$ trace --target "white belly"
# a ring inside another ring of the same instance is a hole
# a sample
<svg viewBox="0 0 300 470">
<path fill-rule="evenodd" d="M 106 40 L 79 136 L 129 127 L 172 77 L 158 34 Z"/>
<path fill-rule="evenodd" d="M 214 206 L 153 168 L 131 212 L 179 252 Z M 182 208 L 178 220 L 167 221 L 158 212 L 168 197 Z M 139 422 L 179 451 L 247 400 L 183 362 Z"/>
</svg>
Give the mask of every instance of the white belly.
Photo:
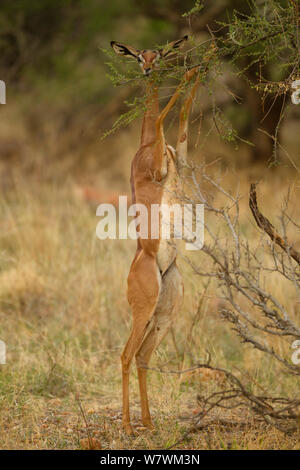
<svg viewBox="0 0 300 470">
<path fill-rule="evenodd" d="M 164 273 L 170 266 L 176 257 L 177 251 L 175 233 L 182 228 L 182 214 L 181 201 L 177 198 L 179 190 L 179 179 L 176 166 L 170 153 L 168 151 L 168 171 L 163 183 L 164 188 L 160 212 L 160 243 L 157 255 L 157 261 L 161 272 Z"/>
</svg>

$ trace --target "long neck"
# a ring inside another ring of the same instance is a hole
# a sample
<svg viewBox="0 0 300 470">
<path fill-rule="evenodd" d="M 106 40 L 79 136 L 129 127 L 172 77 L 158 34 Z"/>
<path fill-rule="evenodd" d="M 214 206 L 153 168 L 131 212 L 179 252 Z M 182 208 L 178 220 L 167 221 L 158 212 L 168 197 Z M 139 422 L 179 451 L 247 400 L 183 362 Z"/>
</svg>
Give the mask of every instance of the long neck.
<svg viewBox="0 0 300 470">
<path fill-rule="evenodd" d="M 154 142 L 156 137 L 156 121 L 159 115 L 159 111 L 158 90 L 157 86 L 149 80 L 146 87 L 146 110 L 143 119 L 141 137 L 141 145 L 145 145 L 150 144 Z"/>
</svg>

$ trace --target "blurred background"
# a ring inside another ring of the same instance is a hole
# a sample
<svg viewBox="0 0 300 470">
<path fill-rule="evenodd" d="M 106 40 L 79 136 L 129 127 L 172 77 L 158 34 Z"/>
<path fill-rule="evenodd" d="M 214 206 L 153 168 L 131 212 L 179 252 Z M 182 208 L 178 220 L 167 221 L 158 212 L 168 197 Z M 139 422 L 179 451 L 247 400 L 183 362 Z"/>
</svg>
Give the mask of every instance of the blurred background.
<svg viewBox="0 0 300 470">
<path fill-rule="evenodd" d="M 218 0 L 206 3 L 201 13 L 187 18 L 181 15 L 194 6 L 194 0 L 181 1 L 167 0 L 129 0 L 125 3 L 117 0 L 108 3 L 101 0 L 23 0 L 16 1 L 2 0 L 0 11 L 0 77 L 7 83 L 7 105 L 0 108 L 1 125 L 0 132 L 0 161 L 7 185 L 9 174 L 16 166 L 23 171 L 41 178 L 64 179 L 71 176 L 82 183 L 94 180 L 99 185 L 122 190 L 128 189 L 129 164 L 138 145 L 140 129 L 140 120 L 102 141 L 101 137 L 118 117 L 128 109 L 124 102 L 142 94 L 144 88 L 125 85 L 114 88 L 108 77 L 107 57 L 102 49 L 110 49 L 110 43 L 112 39 L 142 48 L 152 47 L 180 37 L 185 34 L 192 34 L 196 43 L 209 37 L 207 25 L 217 31 L 219 24 L 231 15 L 236 7 L 241 12 L 250 12 L 247 3 L 233 0 Z M 238 103 L 220 88 L 215 94 L 216 103 L 223 111 L 241 138 L 251 142 L 256 146 L 240 145 L 238 153 L 234 151 L 234 146 L 223 146 L 214 128 L 205 144 L 205 159 L 217 155 L 225 157 L 224 164 L 243 167 L 255 164 L 266 166 L 272 157 L 273 140 L 265 134 L 274 135 L 283 105 L 283 95 L 274 102 L 274 97 L 266 97 L 262 107 L 261 96 L 244 80 L 239 80 L 225 64 L 223 81 L 238 97 Z M 293 105 L 280 129 L 280 139 L 289 151 L 295 151 L 299 146 L 296 118 L 300 116 L 297 107 Z M 281 71 L 272 62 L 264 72 L 264 78 L 271 80 L 280 80 Z M 210 97 L 202 96 L 200 102 L 205 121 L 210 121 Z M 258 72 L 258 66 L 246 67 L 249 80 L 254 79 Z"/>
<path fill-rule="evenodd" d="M 5 81 L 7 89 L 6 104 L 0 106 L 0 337 L 7 344 L 7 365 L 0 370 L 0 443 L 3 448 L 78 448 L 86 433 L 75 392 L 82 402 L 93 436 L 99 438 L 104 448 L 162 448 L 181 438 L 186 428 L 177 418 L 183 413 L 191 414 L 196 407 L 196 394 L 208 387 L 212 392 L 219 378 L 194 373 L 180 380 L 176 376 L 151 373 L 149 379 L 151 406 L 159 432 L 128 442 L 120 432 L 121 378 L 118 358 L 130 331 L 131 318 L 126 296 L 126 278 L 135 250 L 135 241 L 97 241 L 95 208 L 99 202 L 117 203 L 118 194 L 129 194 L 130 163 L 139 145 L 141 117 L 103 139 L 103 135 L 128 108 L 125 102 L 143 95 L 143 86 L 126 84 L 114 87 L 108 76 L 107 55 L 111 40 L 127 43 L 138 48 L 152 48 L 190 33 L 195 45 L 210 37 L 207 25 L 218 34 L 219 22 L 226 21 L 235 9 L 248 13 L 248 3 L 235 0 L 206 1 L 200 15 L 181 16 L 195 5 L 193 0 L 0 0 L 0 79 Z M 263 213 L 274 221 L 289 191 L 290 215 L 299 222 L 300 106 L 291 105 L 290 97 L 264 97 L 251 87 L 248 80 L 238 78 L 227 59 L 212 93 L 200 91 L 192 114 L 189 157 L 197 163 L 214 163 L 208 170 L 231 193 L 239 188 L 241 196 L 241 232 L 256 249 L 262 249 L 261 235 L 249 213 L 248 202 L 249 182 L 263 178 L 259 193 Z M 188 367 L 210 350 L 215 364 L 236 369 L 242 378 L 253 377 L 257 389 L 289 390 L 290 382 L 281 383 L 277 367 L 270 358 L 263 358 L 249 346 L 243 347 L 229 326 L 220 321 L 218 310 L 221 301 L 215 284 L 196 276 L 180 261 L 185 280 L 185 303 L 173 330 L 153 359 L 153 364 Z M 185 448 L 224 448 L 234 441 L 237 448 L 291 448 L 291 440 L 267 428 L 253 430 L 251 426 L 242 432 L 216 431 L 207 442 L 203 433 L 195 434 L 184 442 Z M 295 318 L 300 309 L 296 294 L 269 274 L 266 282 Z M 212 101 L 221 109 L 228 123 L 241 136 L 237 143 L 221 137 L 214 124 Z M 267 80 L 281 80 L 283 71 L 274 62 L 263 70 Z M 176 137 L 175 112 L 165 127 L 169 143 L 174 145 Z M 133 371 L 132 399 L 134 420 L 139 413 L 137 380 Z M 258 77 L 259 69 L 245 60 L 244 69 L 250 81 Z M 287 228 L 291 243 L 299 246 L 299 230 L 294 226 Z M 275 165 L 271 165 L 274 133 L 280 143 Z M 193 257 L 210 270 L 200 252 Z M 217 193 L 216 204 L 223 208 L 224 195 Z M 283 110 L 284 116 L 279 131 L 277 124 Z M 202 303 L 198 315 L 199 297 Z"/>
</svg>

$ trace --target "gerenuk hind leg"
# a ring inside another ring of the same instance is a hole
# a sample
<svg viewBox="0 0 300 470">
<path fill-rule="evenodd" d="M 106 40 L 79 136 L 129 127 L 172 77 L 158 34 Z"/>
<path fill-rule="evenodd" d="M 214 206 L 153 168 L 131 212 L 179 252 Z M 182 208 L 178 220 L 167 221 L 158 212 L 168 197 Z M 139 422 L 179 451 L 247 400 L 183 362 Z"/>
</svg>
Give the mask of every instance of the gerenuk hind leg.
<svg viewBox="0 0 300 470">
<path fill-rule="evenodd" d="M 152 354 L 166 335 L 171 325 L 173 319 L 181 307 L 183 298 L 183 285 L 181 276 L 174 261 L 163 277 L 162 280 L 159 298 L 151 324 L 151 328 L 148 330 L 136 355 L 141 401 L 142 421 L 145 426 L 149 428 L 153 427 L 149 410 L 146 379 L 147 379 L 147 367 Z"/>
<path fill-rule="evenodd" d="M 122 368 L 123 394 L 123 425 L 128 435 L 133 433 L 130 421 L 129 402 L 129 376 L 132 359 L 140 347 L 147 331 L 151 326 L 151 322 L 159 297 L 161 285 L 161 276 L 155 258 L 144 254 L 142 249 L 140 253 L 135 259 L 132 265 L 128 278 L 128 300 L 132 310 L 133 320 L 131 333 L 123 352 L 121 356 Z"/>
</svg>

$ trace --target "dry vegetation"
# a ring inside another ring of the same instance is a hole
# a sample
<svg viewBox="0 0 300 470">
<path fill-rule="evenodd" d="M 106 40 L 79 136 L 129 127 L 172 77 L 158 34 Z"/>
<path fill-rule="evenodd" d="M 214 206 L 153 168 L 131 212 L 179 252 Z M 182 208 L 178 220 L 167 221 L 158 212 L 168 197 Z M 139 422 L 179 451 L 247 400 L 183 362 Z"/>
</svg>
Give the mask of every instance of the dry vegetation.
<svg viewBox="0 0 300 470">
<path fill-rule="evenodd" d="M 10 177 L 5 179 L 9 166 L 6 161 L 2 166 L 3 191 L 0 206 L 1 215 L 0 254 L 0 338 L 7 343 L 7 365 L 2 365 L 0 371 L 0 443 L 2 449 L 78 449 L 86 446 L 84 439 L 94 438 L 95 446 L 105 449 L 151 449 L 171 447 L 189 449 L 299 449 L 299 435 L 288 436 L 256 419 L 245 409 L 214 411 L 210 417 L 212 424 L 201 431 L 185 434 L 190 427 L 190 418 L 199 411 L 198 394 L 205 396 L 223 387 L 224 376 L 207 370 L 197 370 L 181 375 L 149 371 L 149 390 L 156 431 L 151 433 L 139 426 L 139 396 L 135 371 L 132 376 L 132 397 L 134 421 L 139 429 L 138 437 L 127 438 L 121 430 L 121 380 L 119 354 L 130 330 L 130 313 L 126 298 L 126 278 L 135 247 L 134 241 L 98 241 L 95 235 L 97 221 L 94 210 L 77 196 L 76 187 L 79 181 L 62 172 L 61 164 L 57 163 L 42 176 L 25 172 L 20 162 L 10 169 Z M 265 357 L 248 345 L 242 346 L 235 334 L 219 316 L 220 298 L 213 280 L 205 290 L 207 280 L 191 274 L 190 267 L 181 259 L 180 264 L 185 280 L 185 303 L 173 329 L 151 361 L 151 367 L 176 370 L 189 367 L 211 354 L 213 364 L 231 370 L 254 391 L 271 390 L 276 394 L 298 394 L 299 378 L 287 381 L 273 358 Z M 298 176 L 282 167 L 266 174 L 260 193 L 264 211 L 273 221 L 289 186 L 291 190 L 291 213 L 296 221 L 300 219 Z M 261 246 L 262 237 L 248 209 L 249 176 L 243 171 L 224 171 L 219 162 L 210 170 L 215 177 L 221 175 L 225 187 L 233 191 L 240 184 L 242 234 L 255 246 Z M 293 291 L 278 283 L 276 277 L 267 279 L 269 286 L 294 317 L 299 314 L 299 305 Z M 127 168 L 122 179 L 116 177 L 115 188 L 126 188 Z M 122 165 L 128 167 L 132 149 L 129 145 Z M 299 233 L 291 226 L 289 236 L 292 241 L 299 240 Z M 208 262 L 201 252 L 193 255 L 199 262 Z M 92 173 L 87 170 L 80 180 L 91 181 Z M 106 173 L 99 168 L 98 187 Z M 224 200 L 219 193 L 216 200 L 221 207 Z M 290 361 L 290 352 L 288 346 L 283 353 Z M 50 176 L 56 173 L 61 175 L 56 180 Z M 201 298 L 201 309 L 194 319 Z"/>
<path fill-rule="evenodd" d="M 59 2 L 45 2 L 54 8 L 52 23 L 46 9 L 42 11 L 41 31 L 35 23 L 24 32 L 9 21 L 8 32 L 22 39 L 22 53 L 16 62 L 15 85 L 0 112 L 0 337 L 7 344 L 7 365 L 0 365 L 0 449 L 84 449 L 89 447 L 109 449 L 300 449 L 300 433 L 285 434 L 253 413 L 245 403 L 233 409 L 213 408 L 196 429 L 191 426 L 208 396 L 226 389 L 224 373 L 194 365 L 206 362 L 209 354 L 212 365 L 232 372 L 252 394 L 299 398 L 299 376 L 288 376 L 272 355 L 267 355 L 242 342 L 230 324 L 220 314 L 224 304 L 217 277 L 198 276 L 182 255 L 178 260 L 185 283 L 184 305 L 171 331 L 152 358 L 148 375 L 150 403 L 156 429 L 152 433 L 141 426 L 137 374 L 133 365 L 131 396 L 133 422 L 139 431 L 136 437 L 127 437 L 121 428 L 121 374 L 120 353 L 129 335 L 131 315 L 126 298 L 126 279 L 135 250 L 134 241 L 101 241 L 96 238 L 95 199 L 87 188 L 98 190 L 103 202 L 129 190 L 130 163 L 138 146 L 140 124 L 136 121 L 127 129 L 120 128 L 113 136 L 101 142 L 101 134 L 110 129 L 113 120 L 127 110 L 119 103 L 139 94 L 124 87 L 118 90 L 107 83 L 104 57 L 99 58 L 98 46 L 106 48 L 115 35 L 131 43 L 140 44 L 139 30 L 146 45 L 166 41 L 179 32 L 184 35 L 187 26 L 179 10 L 177 27 L 167 16 L 161 24 L 159 8 L 158 22 L 144 27 L 153 7 L 148 11 L 147 2 L 142 2 L 144 10 L 132 22 L 119 9 L 119 1 L 106 6 L 109 18 L 99 10 L 99 2 L 91 0 L 88 4 L 94 8 L 85 10 L 91 22 L 86 22 L 79 7 L 69 24 L 67 10 L 56 12 Z M 214 89 L 201 91 L 192 121 L 190 157 L 199 164 L 208 163 L 207 173 L 232 194 L 240 193 L 240 235 L 267 266 L 271 265 L 270 240 L 258 228 L 250 212 L 248 201 L 250 183 L 261 180 L 258 191 L 260 209 L 279 228 L 278 218 L 289 192 L 288 215 L 299 224 L 287 224 L 287 237 L 296 249 L 300 251 L 299 158 L 299 106 L 287 107 L 280 137 L 284 149 L 277 149 L 282 163 L 277 167 L 267 168 L 268 155 L 254 159 L 253 149 L 240 141 L 238 151 L 217 132 L 212 101 L 232 114 L 241 130 L 253 127 L 245 136 L 253 141 L 252 130 L 259 137 L 258 127 L 263 127 L 265 121 L 259 114 L 255 123 L 248 107 L 233 106 L 233 95 L 217 83 Z M 281 279 L 277 273 L 264 273 L 263 284 L 288 311 L 291 319 L 299 326 L 299 297 L 294 285 Z M 291 364 L 292 350 L 290 343 L 275 336 L 267 343 Z M 203 271 L 211 272 L 216 269 L 203 251 L 189 254 L 190 260 Z M 206 182 L 201 188 L 209 197 L 215 194 L 214 207 L 223 208 L 226 203 L 224 194 Z M 206 226 L 224 238 L 222 222 L 206 211 Z M 201 13 L 196 40 L 200 42 L 207 37 L 206 24 L 212 19 Z M 251 93 L 245 101 L 245 82 L 238 84 L 233 80 L 234 93 L 241 95 L 241 103 L 254 101 Z M 66 49 L 63 35 L 54 26 L 58 17 L 70 32 Z M 40 44 L 39 39 L 48 22 L 54 38 L 53 43 L 47 38 Z M 3 50 L 9 52 L 1 71 L 17 59 L 4 42 Z M 174 116 L 167 123 L 168 140 L 173 143 Z M 33 66 L 22 76 L 22 67 L 30 58 Z M 86 39 L 75 54 L 74 31 L 76 40 Z M 233 73 L 225 66 L 224 74 L 226 85 Z M 173 18 L 173 2 L 165 2 Z M 221 13 L 227 11 L 227 2 L 221 1 Z M 209 13 L 215 18 L 218 1 Z M 36 18 L 28 9 L 28 23 Z M 10 17 L 10 1 L 5 5 Z M 239 299 L 242 307 L 250 306 Z M 9 73 L 1 78 L 10 80 Z M 170 90 L 162 89 L 166 97 Z M 268 104 L 264 111 L 274 108 Z"/>
</svg>

